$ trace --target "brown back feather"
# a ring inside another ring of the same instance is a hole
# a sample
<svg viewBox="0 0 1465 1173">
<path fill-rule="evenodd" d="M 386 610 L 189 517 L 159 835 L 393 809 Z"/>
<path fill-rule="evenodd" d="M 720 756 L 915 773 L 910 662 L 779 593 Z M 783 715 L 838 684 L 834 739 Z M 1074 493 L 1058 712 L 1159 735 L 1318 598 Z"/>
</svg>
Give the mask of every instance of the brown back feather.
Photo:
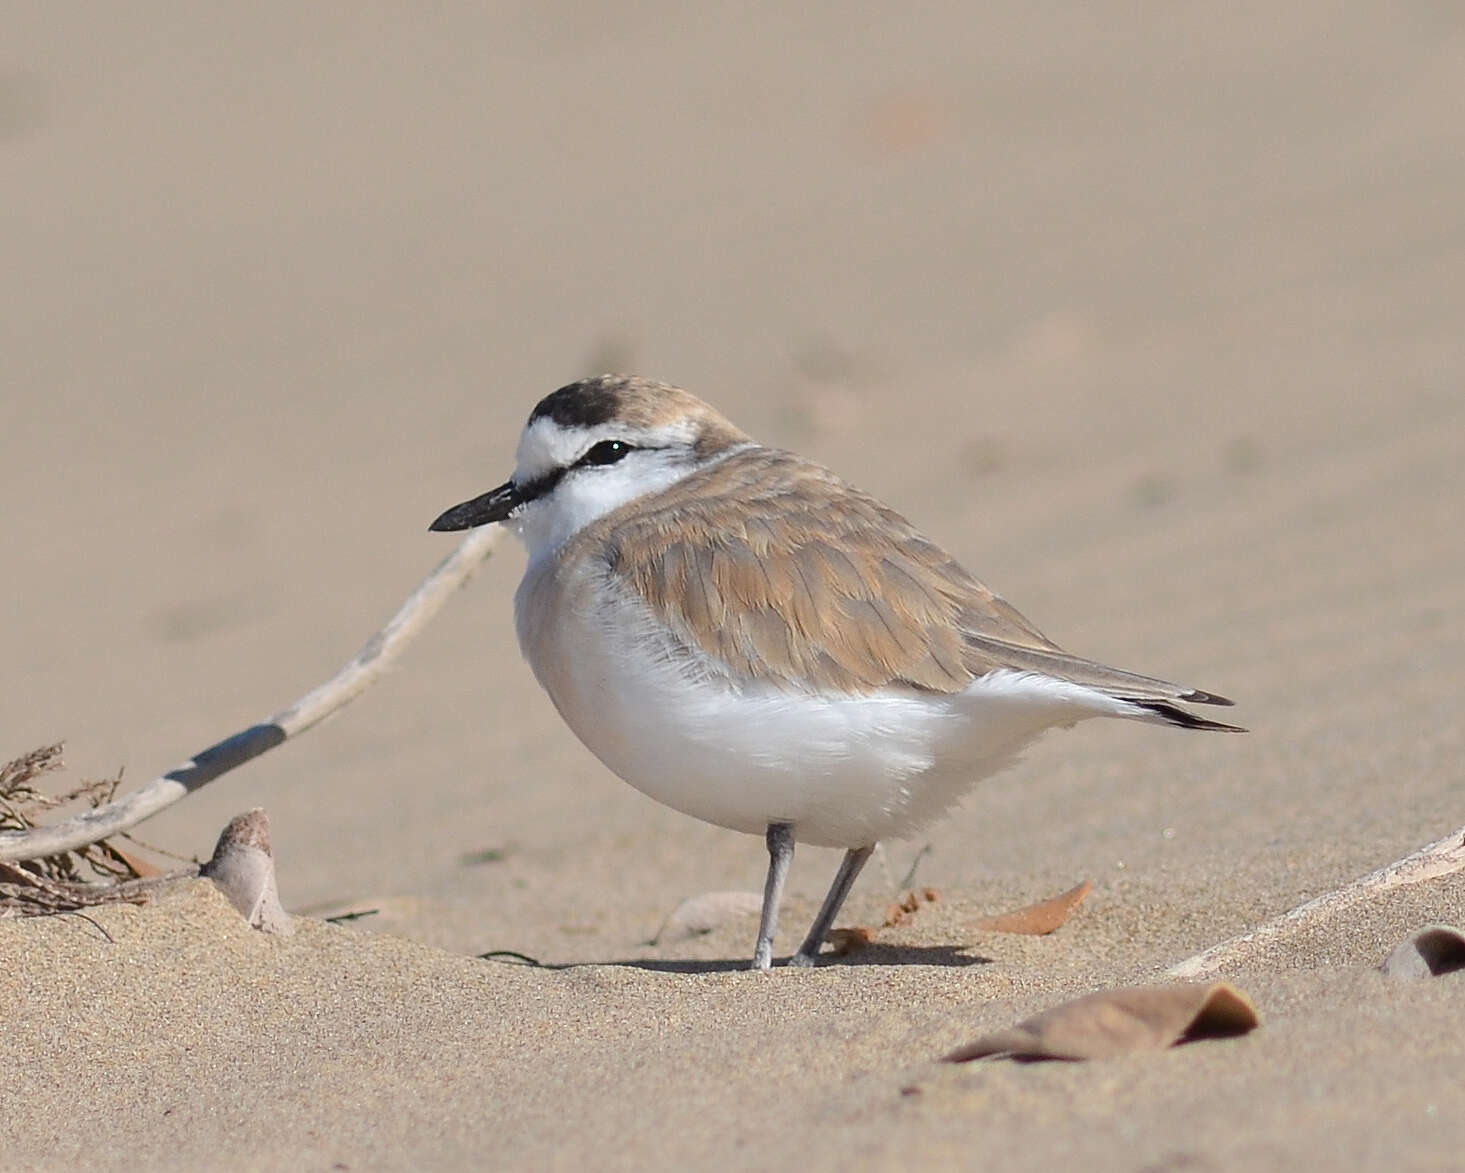
<svg viewBox="0 0 1465 1173">
<path fill-rule="evenodd" d="M 614 575 L 642 599 L 679 640 L 736 676 L 762 676 L 793 692 L 816 685 L 859 693 L 895 686 L 944 693 L 960 691 L 976 676 L 1000 667 L 1030 667 L 1067 678 L 1063 665 L 1111 671 L 1070 657 L 891 508 L 848 486 L 820 466 L 790 453 L 750 446 L 660 493 L 611 513 L 571 540 L 597 545 Z M 1185 691 L 1168 685 L 1163 696 L 1172 698 Z"/>
</svg>

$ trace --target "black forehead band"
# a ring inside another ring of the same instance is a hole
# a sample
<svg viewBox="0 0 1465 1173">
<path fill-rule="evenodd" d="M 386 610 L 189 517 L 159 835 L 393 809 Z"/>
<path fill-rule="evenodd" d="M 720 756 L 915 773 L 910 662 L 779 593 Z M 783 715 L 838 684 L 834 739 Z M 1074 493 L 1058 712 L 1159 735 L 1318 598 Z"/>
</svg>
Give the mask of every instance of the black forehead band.
<svg viewBox="0 0 1465 1173">
<path fill-rule="evenodd" d="M 535 408 L 530 418 L 530 424 L 542 418 L 549 418 L 562 427 L 596 428 L 606 423 L 616 416 L 620 398 L 617 389 L 600 380 L 586 380 L 562 387 L 544 398 Z"/>
</svg>

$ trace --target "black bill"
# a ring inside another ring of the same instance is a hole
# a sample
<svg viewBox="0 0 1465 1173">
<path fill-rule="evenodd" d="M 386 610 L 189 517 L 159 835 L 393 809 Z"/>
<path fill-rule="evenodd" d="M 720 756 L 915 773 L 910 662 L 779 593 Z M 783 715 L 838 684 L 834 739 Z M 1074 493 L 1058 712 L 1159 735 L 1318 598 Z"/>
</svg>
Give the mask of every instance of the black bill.
<svg viewBox="0 0 1465 1173">
<path fill-rule="evenodd" d="M 429 527 L 432 531 L 459 531 L 505 520 L 528 499 L 511 481 L 473 499 L 455 506 L 442 513 Z"/>
</svg>

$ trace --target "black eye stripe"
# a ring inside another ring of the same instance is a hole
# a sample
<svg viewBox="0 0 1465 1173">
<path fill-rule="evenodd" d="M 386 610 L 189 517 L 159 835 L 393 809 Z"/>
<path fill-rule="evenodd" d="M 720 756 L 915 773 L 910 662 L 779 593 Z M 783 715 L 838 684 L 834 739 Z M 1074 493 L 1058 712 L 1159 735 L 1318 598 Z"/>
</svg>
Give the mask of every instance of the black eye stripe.
<svg viewBox="0 0 1465 1173">
<path fill-rule="evenodd" d="M 606 440 L 596 444 L 572 465 L 551 470 L 535 480 L 516 487 L 521 503 L 527 503 L 542 497 L 553 491 L 564 476 L 574 468 L 607 466 L 618 462 L 631 452 L 638 450 L 638 446 L 619 440 Z"/>
<path fill-rule="evenodd" d="M 565 474 L 566 469 L 555 469 L 533 481 L 518 487 L 518 492 L 522 502 L 527 503 L 545 495 L 553 490 Z"/>
</svg>

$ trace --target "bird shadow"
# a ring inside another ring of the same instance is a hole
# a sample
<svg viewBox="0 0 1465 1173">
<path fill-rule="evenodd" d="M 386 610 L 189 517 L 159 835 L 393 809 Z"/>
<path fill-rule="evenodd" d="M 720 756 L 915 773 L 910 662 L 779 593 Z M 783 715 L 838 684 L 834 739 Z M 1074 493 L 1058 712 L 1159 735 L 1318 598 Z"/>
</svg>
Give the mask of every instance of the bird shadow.
<svg viewBox="0 0 1465 1173">
<path fill-rule="evenodd" d="M 877 966 L 933 966 L 953 968 L 969 968 L 991 964 L 992 958 L 967 952 L 963 945 L 899 946 L 873 943 L 856 951 L 844 954 L 824 954 L 815 968 L 820 970 Z M 747 958 L 691 959 L 623 958 L 567 963 L 551 963 L 535 962 L 520 955 L 500 951 L 496 954 L 480 954 L 485 960 L 511 960 L 519 964 L 532 963 L 535 967 L 560 971 L 602 966 L 638 969 L 650 972 L 696 975 L 745 971 L 750 968 Z M 774 959 L 774 969 L 787 968 L 788 957 Z"/>
</svg>

